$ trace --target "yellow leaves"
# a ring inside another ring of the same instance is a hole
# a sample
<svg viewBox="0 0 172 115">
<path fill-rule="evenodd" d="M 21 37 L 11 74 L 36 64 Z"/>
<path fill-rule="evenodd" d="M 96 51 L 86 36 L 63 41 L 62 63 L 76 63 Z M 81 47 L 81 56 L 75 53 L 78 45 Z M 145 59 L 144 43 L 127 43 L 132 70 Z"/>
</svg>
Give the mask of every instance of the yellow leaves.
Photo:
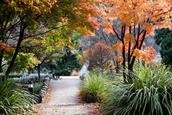
<svg viewBox="0 0 172 115">
<path fill-rule="evenodd" d="M 37 14 L 41 14 L 46 12 L 50 12 L 51 9 L 55 4 L 56 6 L 57 0 L 50 0 L 52 1 L 48 0 L 17 0 L 12 2 L 15 2 L 17 8 L 18 6 L 18 9 L 16 10 L 21 11 L 25 9 L 23 8 L 30 9 L 33 13 Z"/>
<path fill-rule="evenodd" d="M 82 27 L 80 27 L 75 28 L 78 29 L 76 30 L 83 34 L 88 36 L 92 36 L 96 34 L 94 33 L 85 27 L 80 28 Z"/>
</svg>

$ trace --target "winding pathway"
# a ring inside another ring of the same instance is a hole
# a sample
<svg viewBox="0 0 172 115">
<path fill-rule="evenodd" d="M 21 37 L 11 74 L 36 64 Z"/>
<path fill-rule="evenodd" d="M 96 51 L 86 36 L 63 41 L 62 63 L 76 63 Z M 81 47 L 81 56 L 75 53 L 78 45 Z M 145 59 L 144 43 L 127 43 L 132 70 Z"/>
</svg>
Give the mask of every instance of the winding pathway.
<svg viewBox="0 0 172 115">
<path fill-rule="evenodd" d="M 36 105 L 35 110 L 35 112 L 31 114 L 33 115 L 100 115 L 102 114 L 96 112 L 95 110 L 98 107 L 97 104 L 86 104 L 80 103 L 80 100 L 78 95 L 79 93 L 80 82 L 79 77 L 74 77 L 71 76 L 67 77 L 61 77 L 61 79 L 59 80 L 51 80 L 50 85 L 50 87 L 46 96 L 46 98 L 42 104 Z"/>
</svg>

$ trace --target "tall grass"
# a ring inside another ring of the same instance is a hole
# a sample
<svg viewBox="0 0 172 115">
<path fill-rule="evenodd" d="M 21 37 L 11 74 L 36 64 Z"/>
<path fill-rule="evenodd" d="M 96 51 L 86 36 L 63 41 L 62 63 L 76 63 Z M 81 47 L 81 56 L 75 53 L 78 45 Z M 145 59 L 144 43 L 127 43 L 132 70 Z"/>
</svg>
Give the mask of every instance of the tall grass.
<svg viewBox="0 0 172 115">
<path fill-rule="evenodd" d="M 31 110 L 31 105 L 34 103 L 33 96 L 26 91 L 21 89 L 21 87 L 20 87 L 15 83 L 11 81 L 3 81 L 5 82 L 0 82 L 0 114 L 5 114 L 10 115 L 20 113 L 25 113 L 27 111 Z"/>
<path fill-rule="evenodd" d="M 114 83 L 111 86 L 106 92 L 104 97 L 103 104 L 104 113 L 108 115 L 116 114 L 119 115 L 171 115 L 172 113 L 172 73 L 165 67 L 161 66 L 153 69 L 148 67 L 146 68 L 138 68 L 135 74 L 136 75 L 137 75 L 136 79 L 134 79 L 132 84 L 125 84 L 119 81 Z"/>
<path fill-rule="evenodd" d="M 93 73 L 90 73 L 89 77 L 88 77 L 84 80 L 82 86 L 81 84 L 80 95 L 83 101 L 85 101 L 89 103 L 92 102 L 100 102 L 101 100 L 101 96 L 105 89 L 105 79 L 101 76 L 95 72 L 91 72 Z"/>
</svg>

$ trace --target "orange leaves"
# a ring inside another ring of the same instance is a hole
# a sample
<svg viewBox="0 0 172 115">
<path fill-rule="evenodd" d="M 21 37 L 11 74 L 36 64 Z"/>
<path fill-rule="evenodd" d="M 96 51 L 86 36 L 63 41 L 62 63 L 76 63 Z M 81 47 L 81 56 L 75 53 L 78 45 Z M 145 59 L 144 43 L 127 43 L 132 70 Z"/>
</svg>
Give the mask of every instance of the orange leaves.
<svg viewBox="0 0 172 115">
<path fill-rule="evenodd" d="M 149 23 L 144 23 L 143 27 L 144 29 L 145 30 L 149 33 L 153 31 L 152 28 L 153 30 L 153 25 Z"/>
<path fill-rule="evenodd" d="M 12 52 L 13 50 L 13 48 L 7 44 L 0 42 L 0 49 L 3 49 L 7 52 Z"/>
<path fill-rule="evenodd" d="M 100 13 L 99 12 L 97 8 L 96 7 L 95 8 L 93 4 L 92 6 L 90 2 L 90 4 L 85 1 L 84 3 L 84 1 L 80 3 L 80 5 L 84 12 L 91 15 L 92 16 L 99 16 Z"/>
<path fill-rule="evenodd" d="M 111 47 L 107 45 L 106 44 L 101 42 L 99 42 L 95 43 L 91 48 L 90 46 L 83 54 L 84 61 L 88 61 L 89 59 L 90 64 L 89 66 L 90 68 L 95 67 L 99 67 L 103 68 L 106 67 L 108 67 L 106 66 L 110 64 L 108 63 L 112 61 L 114 57 L 114 53 Z"/>
<path fill-rule="evenodd" d="M 130 42 L 134 41 L 134 35 L 132 34 L 128 34 L 130 33 L 126 34 L 124 38 L 126 42 Z"/>
<path fill-rule="evenodd" d="M 151 31 L 152 25 L 147 23 L 148 21 L 148 20 L 154 23 L 164 22 L 163 23 L 167 22 L 169 23 L 167 24 L 172 25 L 170 20 L 169 22 L 169 16 L 171 15 L 172 11 L 170 8 L 172 3 L 171 0 L 104 0 L 106 1 L 100 0 L 93 0 L 91 4 L 93 5 L 91 6 L 99 9 L 101 9 L 101 11 L 99 15 L 104 19 L 111 20 L 111 21 L 116 18 L 120 20 L 122 24 L 131 25 L 139 25 L 137 24 L 143 25 L 145 30 L 150 31 Z M 160 21 L 160 20 L 158 19 L 162 18 L 165 19 Z M 108 29 L 106 29 L 105 32 L 108 32 Z M 101 1 L 101 4 L 97 4 L 98 2 L 100 3 Z M 156 21 L 155 19 L 156 17 Z"/>
<path fill-rule="evenodd" d="M 99 28 L 99 24 L 100 26 L 99 20 L 98 22 L 97 18 L 90 17 L 88 20 L 94 29 L 95 28 L 97 31 Z"/>
<path fill-rule="evenodd" d="M 103 22 L 100 24 L 104 27 L 103 32 L 105 32 L 107 34 L 115 34 L 113 30 L 112 23 L 108 22 Z"/>
<path fill-rule="evenodd" d="M 124 45 L 120 42 L 115 43 L 113 46 L 115 49 L 115 50 L 120 51 L 122 51 L 122 46 Z"/>
<path fill-rule="evenodd" d="M 122 63 L 124 59 L 123 58 L 122 56 L 118 56 L 117 59 L 118 62 Z"/>
<path fill-rule="evenodd" d="M 149 62 L 154 59 L 154 58 L 157 54 L 154 48 L 150 47 L 148 47 L 143 50 L 135 49 L 133 55 L 134 56 L 138 59 L 144 60 L 145 62 Z"/>
</svg>

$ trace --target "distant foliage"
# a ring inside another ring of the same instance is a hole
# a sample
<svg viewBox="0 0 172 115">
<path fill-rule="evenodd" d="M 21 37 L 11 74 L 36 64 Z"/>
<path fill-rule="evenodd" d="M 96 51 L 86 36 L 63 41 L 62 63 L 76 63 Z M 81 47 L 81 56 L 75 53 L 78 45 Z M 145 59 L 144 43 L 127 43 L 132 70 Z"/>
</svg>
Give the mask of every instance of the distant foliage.
<svg viewBox="0 0 172 115">
<path fill-rule="evenodd" d="M 161 28 L 163 29 L 159 29 L 155 31 L 155 35 L 154 39 L 155 37 L 156 42 L 160 47 L 160 52 L 162 59 L 162 63 L 167 64 L 165 65 L 171 66 L 172 64 L 172 59 L 171 61 L 172 57 L 172 31 L 170 29 L 166 28 Z"/>
<path fill-rule="evenodd" d="M 101 68 L 104 69 L 109 67 L 112 63 L 112 61 L 114 57 L 114 53 L 111 47 L 107 45 L 104 43 L 99 42 L 95 44 L 89 48 L 85 51 L 84 51 L 83 55 L 84 61 L 87 61 L 88 59 L 89 63 L 89 69 L 97 68 Z"/>
</svg>

